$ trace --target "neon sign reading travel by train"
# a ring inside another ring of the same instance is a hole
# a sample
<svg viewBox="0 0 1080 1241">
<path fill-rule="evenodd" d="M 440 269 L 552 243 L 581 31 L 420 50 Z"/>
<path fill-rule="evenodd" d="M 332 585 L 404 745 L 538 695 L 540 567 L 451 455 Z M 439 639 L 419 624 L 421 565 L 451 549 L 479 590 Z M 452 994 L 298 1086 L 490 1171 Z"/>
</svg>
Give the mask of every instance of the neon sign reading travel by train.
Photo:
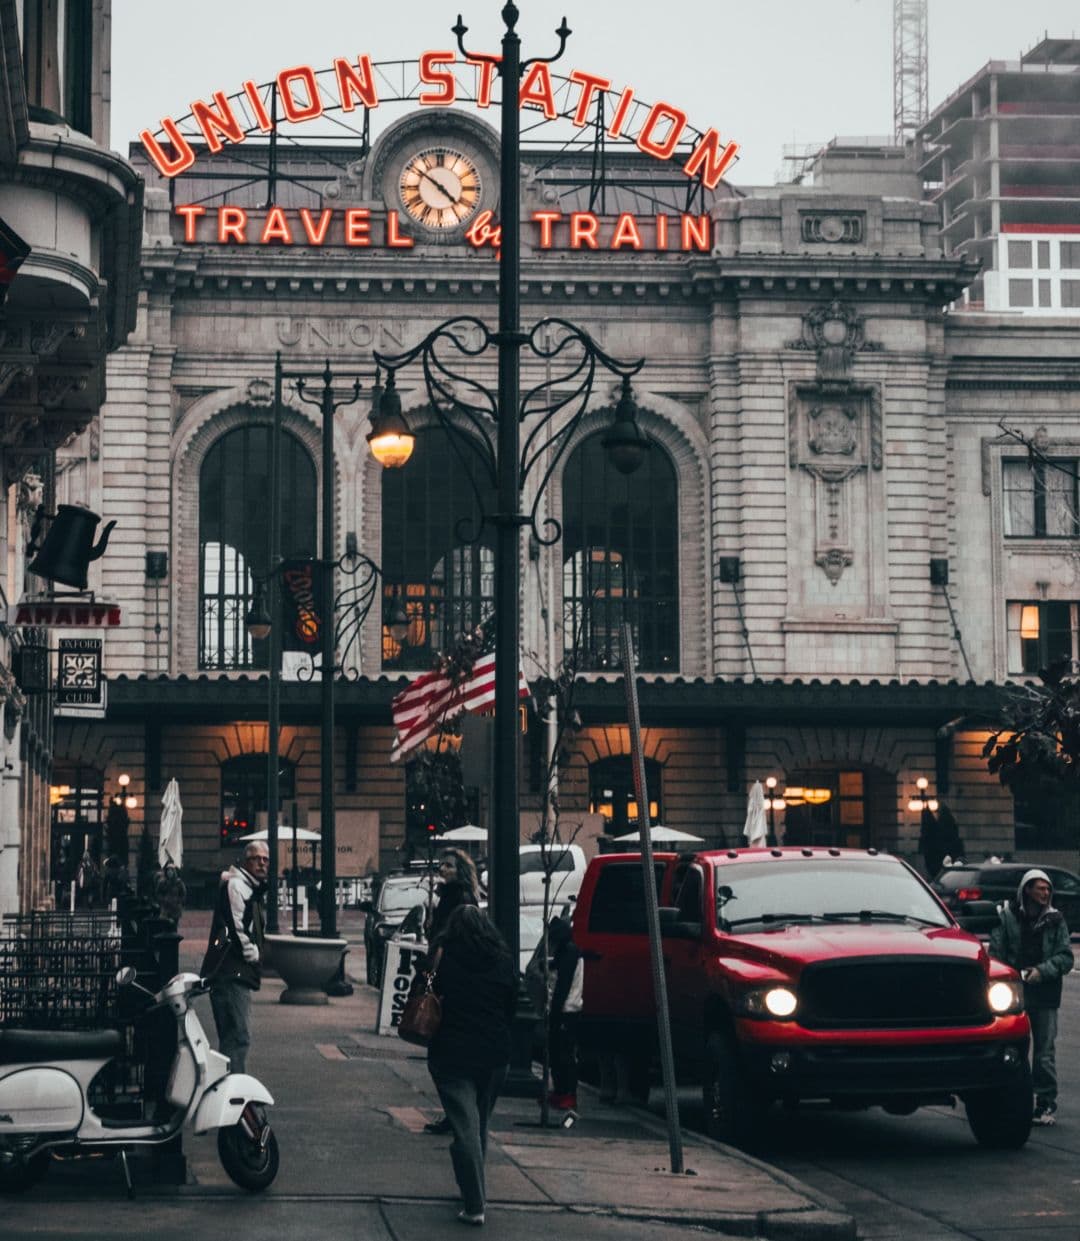
<svg viewBox="0 0 1080 1241">
<path fill-rule="evenodd" d="M 283 69 L 273 82 L 284 121 L 292 124 L 315 120 L 330 108 L 352 113 L 359 105 L 372 110 L 380 104 L 375 68 L 369 55 L 360 55 L 353 61 L 341 56 L 332 61 L 330 99 L 325 99 L 314 68 L 305 64 Z M 222 150 L 226 144 L 242 144 L 250 132 L 272 133 L 277 126 L 255 81 L 247 80 L 233 99 L 216 90 L 209 101 L 197 100 L 190 105 L 190 117 L 211 154 Z M 639 111 L 633 88 L 625 87 L 618 92 L 606 124 L 607 137 L 631 139 L 642 152 L 664 162 L 672 158 L 684 137 L 693 133 L 686 112 L 664 101 L 650 106 L 633 133 L 630 117 Z M 590 124 L 590 112 L 599 96 L 614 92 L 610 79 L 575 69 L 565 79 L 577 94 L 570 107 L 556 108 L 556 88 L 548 64 L 537 62 L 530 65 L 522 79 L 518 99 L 519 107 L 540 110 L 549 121 L 563 116 L 580 129 Z M 488 61 L 458 60 L 456 52 L 435 50 L 422 52 L 418 64 L 419 80 L 427 89 L 419 91 L 417 102 L 424 107 L 447 108 L 459 98 L 454 66 L 467 65 L 477 71 L 476 106 L 490 108 L 496 66 Z M 681 172 L 713 190 L 739 154 L 739 143 L 724 140 L 717 129 L 711 128 L 697 135 Z M 175 120 L 166 116 L 161 122 L 162 141 L 149 128 L 139 134 L 149 157 L 161 174 L 171 179 L 193 166 L 197 154 Z"/>
</svg>

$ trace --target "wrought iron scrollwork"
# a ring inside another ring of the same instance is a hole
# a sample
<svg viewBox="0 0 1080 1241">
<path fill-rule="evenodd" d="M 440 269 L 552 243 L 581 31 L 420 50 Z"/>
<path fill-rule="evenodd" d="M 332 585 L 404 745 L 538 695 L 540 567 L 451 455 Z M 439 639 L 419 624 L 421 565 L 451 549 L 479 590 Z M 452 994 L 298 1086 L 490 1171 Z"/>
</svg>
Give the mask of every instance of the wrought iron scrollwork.
<svg viewBox="0 0 1080 1241">
<path fill-rule="evenodd" d="M 642 369 L 645 360 L 622 361 L 605 352 L 584 329 L 561 318 L 547 318 L 537 323 L 523 338 L 531 353 L 545 364 L 546 377 L 523 394 L 516 415 L 525 432 L 518 464 L 519 494 L 533 469 L 540 474 L 530 512 L 521 518 L 539 544 L 551 545 L 561 537 L 561 524 L 552 516 L 540 516 L 540 504 L 548 483 L 561 462 L 589 405 L 599 368 L 620 379 L 628 379 Z M 398 355 L 375 354 L 376 363 L 393 374 L 419 360 L 422 366 L 427 397 L 438 424 L 444 431 L 470 483 L 480 515 L 474 531 L 470 522 L 458 521 L 454 532 L 463 543 L 476 544 L 494 515 L 487 510 L 486 496 L 497 488 L 496 430 L 499 416 L 498 395 L 459 369 L 454 350 L 462 359 L 478 357 L 499 340 L 478 317 L 461 315 L 442 323 L 411 349 Z"/>
<path fill-rule="evenodd" d="M 380 592 L 381 570 L 370 558 L 350 547 L 334 564 L 335 571 L 347 579 L 346 584 L 335 595 L 333 603 L 333 617 L 335 645 L 337 660 L 332 671 L 346 680 L 357 681 L 361 674 L 360 669 L 351 658 L 360 641 L 364 624 Z M 307 659 L 297 670 L 297 680 L 309 682 L 315 678 L 316 670 L 315 658 L 307 652 Z"/>
</svg>

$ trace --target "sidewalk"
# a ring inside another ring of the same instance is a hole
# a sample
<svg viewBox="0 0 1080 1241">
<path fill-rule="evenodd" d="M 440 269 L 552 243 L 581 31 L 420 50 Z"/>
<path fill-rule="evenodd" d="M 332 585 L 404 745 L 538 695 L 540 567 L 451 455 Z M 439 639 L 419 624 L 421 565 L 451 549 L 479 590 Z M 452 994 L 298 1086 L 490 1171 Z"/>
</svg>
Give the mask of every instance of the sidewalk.
<svg viewBox="0 0 1080 1241">
<path fill-rule="evenodd" d="M 22 1198 L 4 1202 L 4 1237 L 70 1237 L 119 1238 L 187 1236 L 208 1226 L 233 1241 L 249 1237 L 370 1238 L 418 1241 L 464 1234 L 455 1217 L 459 1202 L 446 1148 L 449 1140 L 421 1132 L 439 1109 L 421 1050 L 374 1032 L 377 993 L 363 983 L 362 916 L 349 911 L 341 921 L 351 947 L 346 970 L 355 983 L 354 994 L 317 1007 L 280 1005 L 281 981 L 269 977 L 255 998 L 249 1070 L 266 1083 L 276 1098 L 271 1117 L 281 1148 L 281 1173 L 266 1195 L 251 1197 L 232 1185 L 218 1162 L 215 1138 L 184 1135 L 190 1182 L 177 1190 L 148 1186 L 135 1203 L 126 1202 L 119 1166 L 53 1167 L 44 1182 Z M 643 1109 L 604 1106 L 583 1086 L 579 1122 L 569 1130 L 539 1127 L 539 1108 L 533 1100 L 500 1099 L 494 1117 L 489 1151 L 486 1237 L 541 1241 L 557 1231 L 561 1241 L 662 1241 L 684 1235 L 687 1225 L 725 1235 L 790 1241 L 845 1241 L 856 1238 L 854 1222 L 837 1204 L 763 1163 L 693 1134 L 683 1133 L 685 1176 L 670 1175 L 667 1128 Z M 190 912 L 182 922 L 181 966 L 196 969 L 205 943 L 209 914 Z M 200 1016 L 213 1036 L 208 1001 L 200 1000 Z"/>
</svg>

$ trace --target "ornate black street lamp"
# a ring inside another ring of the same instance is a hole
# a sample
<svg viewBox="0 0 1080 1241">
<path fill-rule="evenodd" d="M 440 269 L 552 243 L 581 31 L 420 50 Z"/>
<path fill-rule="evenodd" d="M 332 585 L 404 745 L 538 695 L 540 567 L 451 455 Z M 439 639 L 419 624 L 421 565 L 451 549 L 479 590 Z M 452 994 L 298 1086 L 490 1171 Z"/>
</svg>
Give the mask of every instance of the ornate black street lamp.
<svg viewBox="0 0 1080 1241">
<path fill-rule="evenodd" d="M 274 417 L 270 457 L 269 572 L 256 582 L 253 602 L 245 621 L 253 638 L 270 638 L 267 804 L 270 865 L 267 907 L 268 932 L 278 931 L 278 843 L 281 626 L 272 620 L 279 616 L 280 578 L 285 565 L 280 556 L 280 444 L 283 382 L 293 383 L 298 400 L 318 407 L 322 415 L 322 555 L 318 562 L 321 712 L 320 717 L 321 784 L 320 807 L 321 864 L 320 923 L 322 935 L 331 939 L 337 935 L 336 884 L 336 837 L 334 773 L 335 675 L 358 676 L 348 659 L 378 593 L 381 569 L 358 551 L 354 534 L 347 536 L 345 553 L 334 559 L 334 417 L 337 410 L 358 400 L 366 373 L 352 374 L 349 395 L 339 399 L 335 394 L 336 378 L 328 361 L 322 372 L 285 372 L 279 352 L 275 362 Z M 399 602 L 386 619 L 394 640 L 404 637 L 409 625 Z M 372 418 L 377 421 L 383 393 L 377 370 L 372 393 Z M 304 681 L 314 676 L 314 661 L 298 675 Z M 350 579 L 339 593 L 336 587 L 338 573 Z M 399 442 L 397 451 L 407 459 L 408 451 Z"/>
<path fill-rule="evenodd" d="M 395 385 L 396 371 L 420 360 L 430 405 L 472 483 L 480 510 L 479 528 L 457 534 L 464 541 L 476 541 L 488 521 L 495 527 L 495 729 L 493 818 L 489 828 L 489 896 L 494 919 L 517 958 L 519 939 L 518 687 L 520 632 L 520 530 L 526 525 L 540 544 L 551 545 L 562 535 L 558 520 L 540 513 L 541 498 L 586 412 L 598 366 L 622 382 L 614 419 L 604 441 L 618 470 L 629 474 L 643 459 L 647 444 L 637 425 L 630 380 L 645 360 L 620 361 L 604 352 L 584 329 L 559 318 L 545 320 L 526 333 L 520 323 L 520 151 L 519 84 L 523 72 L 534 62 L 521 60 L 517 6 L 511 0 L 503 6 L 502 57 L 470 53 L 464 46 L 465 27 L 460 16 L 453 30 L 463 58 L 492 65 L 502 79 L 500 196 L 499 325 L 495 334 L 475 316 L 459 316 L 442 323 L 414 348 L 394 356 L 375 354 L 376 362 L 388 370 L 387 388 L 370 439 L 374 456 L 388 467 L 402 463 L 381 457 L 376 433 L 389 431 L 383 420 L 392 419 L 396 434 L 408 434 Z M 495 394 L 459 369 L 467 360 L 483 354 L 493 343 L 498 349 L 498 390 Z M 547 379 L 521 396 L 520 383 L 521 350 L 526 347 L 546 365 Z M 522 489 L 534 469 L 539 477 L 529 511 L 522 513 Z M 477 475 L 497 494 L 497 512 L 487 513 Z M 550 63 L 562 56 L 570 31 L 564 19 L 556 33 L 561 43 L 555 56 L 535 59 Z"/>
</svg>

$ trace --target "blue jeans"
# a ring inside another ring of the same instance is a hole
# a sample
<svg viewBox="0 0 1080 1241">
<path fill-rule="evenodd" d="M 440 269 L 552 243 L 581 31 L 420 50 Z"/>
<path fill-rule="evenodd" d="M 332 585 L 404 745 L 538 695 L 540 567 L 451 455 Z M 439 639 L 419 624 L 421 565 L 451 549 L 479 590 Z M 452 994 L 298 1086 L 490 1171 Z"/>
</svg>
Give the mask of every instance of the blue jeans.
<svg viewBox="0 0 1080 1241">
<path fill-rule="evenodd" d="M 246 1073 L 246 1057 L 250 1044 L 249 1027 L 252 989 L 237 979 L 220 979 L 213 982 L 210 993 L 211 1005 L 218 1036 L 218 1050 L 230 1059 L 230 1072 Z"/>
<path fill-rule="evenodd" d="M 1057 1095 L 1057 1080 L 1055 1054 L 1055 1044 L 1058 1020 L 1058 1010 L 1051 1008 L 1039 1009 L 1029 1009 L 1028 1014 L 1032 1031 L 1032 1080 L 1036 1101 L 1040 1107 L 1056 1105 Z"/>
<path fill-rule="evenodd" d="M 493 1069 L 457 1070 L 430 1067 L 431 1076 L 453 1133 L 453 1139 L 449 1149 L 454 1172 L 462 1197 L 465 1211 L 472 1215 L 484 1212 L 486 1197 L 484 1167 L 489 1119 L 499 1092 L 505 1080 L 508 1065 L 501 1065 Z"/>
</svg>

